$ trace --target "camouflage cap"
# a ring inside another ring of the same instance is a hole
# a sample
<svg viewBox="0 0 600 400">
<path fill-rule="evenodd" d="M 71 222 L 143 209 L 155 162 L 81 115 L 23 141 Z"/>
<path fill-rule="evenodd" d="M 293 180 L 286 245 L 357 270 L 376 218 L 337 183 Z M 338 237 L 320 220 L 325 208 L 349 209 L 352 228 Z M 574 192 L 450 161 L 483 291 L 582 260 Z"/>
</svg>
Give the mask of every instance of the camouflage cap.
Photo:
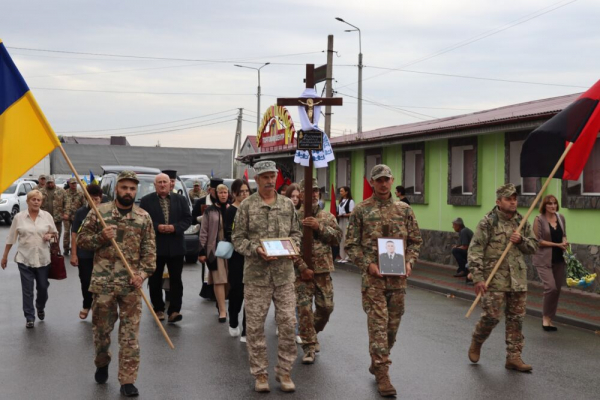
<svg viewBox="0 0 600 400">
<path fill-rule="evenodd" d="M 277 173 L 279 171 L 277 170 L 275 162 L 268 160 L 264 160 L 266 161 L 260 161 L 255 164 L 254 167 L 255 170 L 257 175 L 260 175 L 267 172 L 273 172 Z"/>
<path fill-rule="evenodd" d="M 374 166 L 371 171 L 371 180 L 375 180 L 381 177 L 387 177 L 391 178 L 393 177 L 391 169 L 386 165 L 384 164 L 381 164 Z"/>
<path fill-rule="evenodd" d="M 46 176 L 44 174 L 40 174 L 42 175 L 39 175 L 38 180 L 45 179 L 46 179 Z"/>
<path fill-rule="evenodd" d="M 194 180 L 193 183 L 194 186 L 199 185 L 197 186 L 201 185 L 201 182 L 198 180 Z"/>
<path fill-rule="evenodd" d="M 316 178 L 313 178 L 313 182 L 312 187 L 314 189 L 320 190 L 320 187 Z M 303 179 L 302 179 L 299 184 L 300 190 L 303 191 L 304 191 L 305 184 L 305 180 Z"/>
<path fill-rule="evenodd" d="M 499 187 L 496 191 L 496 198 L 498 199 L 506 197 L 510 197 L 513 195 L 518 195 L 517 190 L 514 185 L 515 184 L 509 183 L 508 183 Z"/>
<path fill-rule="evenodd" d="M 125 170 L 120 172 L 117 178 L 117 183 L 121 181 L 122 180 L 127 180 L 127 179 L 135 181 L 136 183 L 140 183 L 136 173 L 132 171 L 128 170 Z"/>
<path fill-rule="evenodd" d="M 47 174 L 46 179 L 48 183 L 51 182 L 55 182 L 55 178 L 51 175 L 48 175 Z"/>
<path fill-rule="evenodd" d="M 72 183 L 77 183 L 77 179 L 74 177 L 73 177 L 69 179 L 69 184 Z"/>
</svg>

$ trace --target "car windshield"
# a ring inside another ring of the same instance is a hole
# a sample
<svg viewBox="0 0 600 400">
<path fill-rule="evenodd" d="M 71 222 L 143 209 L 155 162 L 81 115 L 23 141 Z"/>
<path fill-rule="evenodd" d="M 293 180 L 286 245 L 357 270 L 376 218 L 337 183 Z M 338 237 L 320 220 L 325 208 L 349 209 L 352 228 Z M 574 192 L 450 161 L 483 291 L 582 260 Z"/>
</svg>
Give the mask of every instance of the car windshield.
<svg viewBox="0 0 600 400">
<path fill-rule="evenodd" d="M 137 175 L 140 181 L 138 185 L 138 190 L 136 196 L 135 202 L 138 203 L 141 201 L 141 198 L 148 194 L 155 192 L 154 180 L 154 176 L 149 176 Z M 183 185 L 178 179 L 175 184 L 175 191 L 180 194 L 184 195 L 185 191 Z"/>
<path fill-rule="evenodd" d="M 17 184 L 13 184 L 6 189 L 5 189 L 3 193 L 6 194 L 14 194 L 16 190 L 17 186 Z"/>
</svg>

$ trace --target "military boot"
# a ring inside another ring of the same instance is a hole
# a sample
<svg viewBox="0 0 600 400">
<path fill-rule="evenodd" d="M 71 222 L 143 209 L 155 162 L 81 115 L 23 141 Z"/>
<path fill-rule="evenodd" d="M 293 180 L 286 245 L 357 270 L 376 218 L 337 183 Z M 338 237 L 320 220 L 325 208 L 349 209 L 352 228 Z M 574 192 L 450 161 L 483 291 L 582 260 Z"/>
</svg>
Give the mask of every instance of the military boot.
<svg viewBox="0 0 600 400">
<path fill-rule="evenodd" d="M 482 344 L 478 343 L 474 340 L 472 340 L 468 353 L 469 360 L 473 363 L 477 363 L 479 361 L 480 357 L 480 353 Z"/>
<path fill-rule="evenodd" d="M 302 363 L 305 364 L 313 364 L 315 361 L 315 353 L 314 349 L 308 349 L 305 353 L 302 359 Z"/>
<path fill-rule="evenodd" d="M 290 375 L 288 374 L 277 374 L 276 379 L 277 382 L 280 382 L 281 386 L 281 390 L 284 392 L 294 392 L 296 389 L 295 385 L 291 379 Z"/>
<path fill-rule="evenodd" d="M 270 389 L 267 375 L 261 374 L 263 375 L 259 375 L 256 377 L 255 386 L 255 391 L 258 392 L 270 392 Z"/>
<path fill-rule="evenodd" d="M 507 358 L 506 361 L 505 368 L 511 370 L 516 370 L 520 372 L 528 372 L 532 371 L 532 366 L 524 363 L 521 358 L 520 356 L 516 358 Z"/>
<path fill-rule="evenodd" d="M 388 366 L 384 367 L 381 367 L 375 370 L 375 375 L 379 394 L 383 397 L 391 397 L 396 396 L 397 393 L 395 388 L 391 383 L 388 372 Z"/>
<path fill-rule="evenodd" d="M 372 361 L 370 366 L 369 367 L 369 373 L 372 373 L 370 374 L 375 375 L 375 369 L 373 361 Z"/>
</svg>

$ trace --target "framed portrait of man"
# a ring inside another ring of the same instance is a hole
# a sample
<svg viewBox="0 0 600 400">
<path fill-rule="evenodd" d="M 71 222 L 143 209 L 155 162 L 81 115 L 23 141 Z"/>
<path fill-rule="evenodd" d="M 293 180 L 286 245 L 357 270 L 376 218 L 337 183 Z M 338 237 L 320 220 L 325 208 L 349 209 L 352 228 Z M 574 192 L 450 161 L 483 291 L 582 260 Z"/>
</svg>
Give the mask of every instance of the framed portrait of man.
<svg viewBox="0 0 600 400">
<path fill-rule="evenodd" d="M 379 267 L 381 275 L 402 276 L 406 275 L 405 257 L 404 254 L 404 240 L 399 238 L 379 238 L 378 241 Z"/>
<path fill-rule="evenodd" d="M 275 238 L 271 239 L 261 239 L 260 241 L 262 246 L 266 253 L 270 257 L 284 257 L 295 256 L 299 255 L 298 250 L 291 239 L 292 238 Z"/>
</svg>

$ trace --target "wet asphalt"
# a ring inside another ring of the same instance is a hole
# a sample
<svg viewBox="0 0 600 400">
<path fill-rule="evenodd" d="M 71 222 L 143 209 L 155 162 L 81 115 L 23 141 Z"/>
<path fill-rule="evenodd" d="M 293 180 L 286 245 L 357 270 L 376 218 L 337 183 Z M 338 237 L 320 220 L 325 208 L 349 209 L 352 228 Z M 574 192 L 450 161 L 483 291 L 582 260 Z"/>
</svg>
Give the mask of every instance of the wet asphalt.
<svg viewBox="0 0 600 400">
<path fill-rule="evenodd" d="M 272 306 L 266 325 L 270 365 L 271 394 L 253 393 L 254 380 L 250 374 L 245 343 L 229 336 L 226 324 L 218 324 L 215 304 L 197 296 L 201 286 L 201 271 L 198 265 L 188 265 L 184 269 L 183 321 L 175 325 L 165 325 L 176 349 L 169 348 L 144 305 L 140 336 L 141 364 L 137 383 L 142 399 L 378 399 L 375 382 L 368 372 L 369 361 L 366 317 L 361 306 L 359 275 L 343 271 L 334 272 L 335 309 L 326 330 L 319 335 L 322 350 L 313 366 L 301 365 L 301 347 L 292 375 L 298 390 L 291 395 L 281 392 L 274 376 L 277 340 Z M 480 362 L 476 366 L 470 363 L 467 356 L 471 333 L 478 317 L 474 314 L 469 320 L 464 317 L 470 302 L 415 288 L 408 288 L 406 310 L 392 354 L 391 379 L 402 399 L 600 399 L 600 337 L 593 332 L 561 325 L 556 333 L 543 332 L 539 318 L 526 317 L 524 327 L 526 341 L 523 359 L 534 366 L 533 373 L 520 373 L 504 369 L 504 320 L 498 326 L 484 345 Z M 0 272 L 0 399 L 121 399 L 117 377 L 117 326 L 113 332 L 113 361 L 110 366 L 108 384 L 100 385 L 94 382 L 93 348 L 90 317 L 83 322 L 78 317 L 81 301 L 77 269 L 67 265 L 68 278 L 63 281 L 51 281 L 45 321 L 37 321 L 34 329 L 26 329 L 22 311 L 19 272 L 12 259 L 16 252 L 12 249 L 7 270 Z M 8 228 L 0 222 L 0 249 L 4 249 Z"/>
</svg>

